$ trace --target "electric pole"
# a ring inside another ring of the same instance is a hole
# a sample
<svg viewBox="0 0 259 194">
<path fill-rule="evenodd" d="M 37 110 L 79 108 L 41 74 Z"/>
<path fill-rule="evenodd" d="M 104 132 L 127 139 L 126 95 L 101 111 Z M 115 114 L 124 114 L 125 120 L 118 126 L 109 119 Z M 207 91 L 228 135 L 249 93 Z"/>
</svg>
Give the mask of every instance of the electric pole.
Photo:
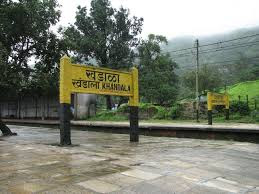
<svg viewBox="0 0 259 194">
<path fill-rule="evenodd" d="M 199 122 L 199 42 L 198 38 L 195 42 L 196 52 L 196 121 Z"/>
</svg>

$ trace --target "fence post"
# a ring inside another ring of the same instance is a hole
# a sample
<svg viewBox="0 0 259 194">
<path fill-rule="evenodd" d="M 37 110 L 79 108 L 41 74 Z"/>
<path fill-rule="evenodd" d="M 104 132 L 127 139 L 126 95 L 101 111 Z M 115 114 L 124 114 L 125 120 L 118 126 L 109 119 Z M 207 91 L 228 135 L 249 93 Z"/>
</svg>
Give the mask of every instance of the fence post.
<svg viewBox="0 0 259 194">
<path fill-rule="evenodd" d="M 247 107 L 248 109 L 249 105 L 248 95 L 246 95 L 246 100 Z"/>
<path fill-rule="evenodd" d="M 21 119 L 21 97 L 18 97 L 18 119 Z"/>
<path fill-rule="evenodd" d="M 258 100 L 254 99 L 255 105 L 255 110 L 257 110 L 257 101 Z"/>
<path fill-rule="evenodd" d="M 35 115 L 36 113 L 35 118 L 36 120 L 38 115 L 36 114 L 38 114 L 37 111 L 38 111 L 37 108 L 38 104 L 37 97 L 35 99 Z"/>
<path fill-rule="evenodd" d="M 47 119 L 49 119 L 49 97 L 47 95 Z"/>
</svg>

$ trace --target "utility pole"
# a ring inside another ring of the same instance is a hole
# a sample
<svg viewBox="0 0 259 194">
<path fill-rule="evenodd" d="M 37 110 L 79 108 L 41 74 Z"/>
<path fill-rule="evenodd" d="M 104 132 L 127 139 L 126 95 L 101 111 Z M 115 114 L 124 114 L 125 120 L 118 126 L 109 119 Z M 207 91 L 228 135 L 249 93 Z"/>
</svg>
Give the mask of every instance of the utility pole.
<svg viewBox="0 0 259 194">
<path fill-rule="evenodd" d="M 198 38 L 195 42 L 196 52 L 196 121 L 199 122 L 199 42 Z"/>
</svg>

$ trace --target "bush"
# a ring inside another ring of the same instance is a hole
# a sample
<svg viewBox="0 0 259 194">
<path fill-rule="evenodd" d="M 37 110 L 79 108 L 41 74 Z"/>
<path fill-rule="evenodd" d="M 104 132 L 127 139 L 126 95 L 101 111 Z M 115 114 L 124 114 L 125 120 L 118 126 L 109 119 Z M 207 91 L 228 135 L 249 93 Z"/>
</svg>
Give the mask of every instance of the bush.
<svg viewBox="0 0 259 194">
<path fill-rule="evenodd" d="M 250 110 L 246 103 L 242 101 L 232 101 L 230 105 L 230 111 L 234 113 L 235 113 L 239 112 L 241 116 L 242 115 L 248 115 L 250 114 Z"/>
<path fill-rule="evenodd" d="M 123 115 L 117 114 L 116 111 L 103 111 L 99 113 L 94 117 L 93 117 L 88 120 L 96 120 L 111 121 L 116 121 L 127 120 L 127 117 Z"/>
<path fill-rule="evenodd" d="M 159 120 L 163 119 L 166 119 L 167 115 L 166 114 L 167 112 L 165 108 L 163 107 L 157 106 L 156 108 L 157 112 L 156 113 L 153 117 L 153 119 L 161 119 Z"/>
<path fill-rule="evenodd" d="M 129 108 L 128 103 L 124 103 L 126 104 L 121 104 L 119 108 L 117 110 L 118 112 L 123 113 L 129 113 Z"/>
<path fill-rule="evenodd" d="M 168 115 L 171 119 L 175 119 L 181 117 L 181 114 L 183 109 L 182 105 L 178 104 L 174 105 L 171 107 L 169 112 Z"/>
<path fill-rule="evenodd" d="M 253 119 L 254 120 L 257 122 L 259 122 L 259 111 L 257 110 L 255 110 L 251 112 L 251 116 Z"/>
<path fill-rule="evenodd" d="M 225 105 L 217 105 L 219 106 L 215 106 L 215 110 L 219 113 L 225 113 Z"/>
<path fill-rule="evenodd" d="M 159 113 L 160 106 L 156 106 L 150 103 L 140 103 L 139 106 L 139 119 L 148 119 L 153 118 L 155 117 L 159 119 L 159 118 L 163 119 L 164 117 L 161 109 Z M 123 104 L 118 108 L 117 113 L 125 114 L 129 114 L 129 109 L 130 111 L 128 104 Z"/>
</svg>

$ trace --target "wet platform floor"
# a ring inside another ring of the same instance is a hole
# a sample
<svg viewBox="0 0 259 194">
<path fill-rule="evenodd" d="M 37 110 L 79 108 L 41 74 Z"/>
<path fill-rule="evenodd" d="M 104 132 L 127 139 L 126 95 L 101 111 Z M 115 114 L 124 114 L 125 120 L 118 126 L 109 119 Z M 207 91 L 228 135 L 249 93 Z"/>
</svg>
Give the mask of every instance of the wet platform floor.
<svg viewBox="0 0 259 194">
<path fill-rule="evenodd" d="M 17 132 L 19 136 L 5 137 L 0 137 L 0 193 L 133 193 L 251 193 L 259 193 L 259 144 L 227 141 L 205 140 L 176 138 L 140 136 L 140 143 L 129 143 L 129 135 L 72 130 L 72 141 L 75 146 L 67 147 L 60 147 L 55 145 L 59 142 L 59 129 L 9 125 L 13 132 Z"/>
</svg>

